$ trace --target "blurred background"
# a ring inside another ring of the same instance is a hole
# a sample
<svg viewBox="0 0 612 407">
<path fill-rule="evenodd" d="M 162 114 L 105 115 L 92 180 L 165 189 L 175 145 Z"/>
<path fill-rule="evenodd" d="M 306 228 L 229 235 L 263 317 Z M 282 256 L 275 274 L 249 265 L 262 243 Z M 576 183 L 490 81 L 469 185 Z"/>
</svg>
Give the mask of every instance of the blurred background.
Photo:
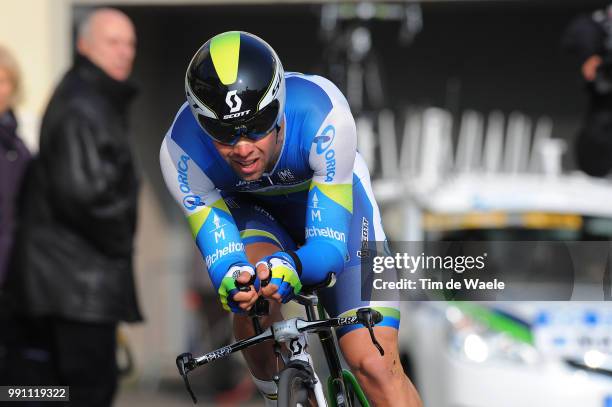
<svg viewBox="0 0 612 407">
<path fill-rule="evenodd" d="M 53 88 L 73 59 L 76 22 L 94 7 L 113 6 L 131 17 L 139 40 L 132 78 L 141 90 L 131 109 L 133 145 L 143 180 L 136 254 L 136 280 L 145 323 L 122 327 L 118 357 L 124 373 L 115 406 L 192 404 L 176 371 L 175 356 L 183 352 L 206 352 L 231 341 L 230 319 L 220 308 L 179 207 L 168 194 L 159 169 L 158 152 L 162 140 L 184 98 L 184 71 L 191 57 L 203 42 L 221 31 L 244 30 L 262 37 L 277 51 L 286 70 L 324 75 L 334 81 L 347 96 L 357 122 L 359 148 L 370 168 L 389 240 L 610 240 L 612 233 L 612 183 L 607 176 L 589 177 L 577 166 L 574 148 L 589 101 L 579 63 L 561 44 L 564 33 L 574 17 L 607 8 L 608 2 L 590 0 L 363 2 L 140 0 L 108 1 L 86 0 L 3 0 L 0 4 L 0 41 L 14 53 L 22 68 L 26 97 L 19 107 L 25 143 L 36 152 L 37 126 Z M 609 287 L 586 287 L 595 302 L 482 304 L 460 308 L 442 303 L 403 303 L 400 339 L 403 362 L 428 407 L 567 406 L 612 407 L 612 308 Z M 261 405 L 239 356 L 198 371 L 192 383 L 203 405 Z"/>
</svg>

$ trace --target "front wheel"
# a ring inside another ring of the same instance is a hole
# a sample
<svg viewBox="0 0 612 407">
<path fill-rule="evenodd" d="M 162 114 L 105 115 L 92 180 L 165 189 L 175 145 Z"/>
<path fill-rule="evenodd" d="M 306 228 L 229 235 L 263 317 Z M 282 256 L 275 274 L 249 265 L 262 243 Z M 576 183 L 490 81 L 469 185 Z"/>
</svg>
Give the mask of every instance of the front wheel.
<svg viewBox="0 0 612 407">
<path fill-rule="evenodd" d="M 314 394 L 312 390 L 313 378 L 311 374 L 303 369 L 289 367 L 281 371 L 278 384 L 278 396 L 277 407 L 307 407 L 311 405 L 310 400 L 314 400 Z"/>
</svg>

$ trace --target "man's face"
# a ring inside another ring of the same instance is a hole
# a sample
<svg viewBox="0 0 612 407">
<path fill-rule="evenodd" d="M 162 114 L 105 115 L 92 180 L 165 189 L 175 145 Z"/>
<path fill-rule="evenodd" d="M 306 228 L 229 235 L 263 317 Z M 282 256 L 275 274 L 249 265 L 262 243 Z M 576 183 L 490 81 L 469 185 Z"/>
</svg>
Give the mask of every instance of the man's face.
<svg viewBox="0 0 612 407">
<path fill-rule="evenodd" d="M 256 180 L 262 177 L 264 172 L 272 167 L 280 149 L 276 134 L 277 130 L 273 129 L 268 135 L 257 141 L 253 141 L 243 136 L 234 146 L 219 143 L 214 140 L 214 144 L 220 154 L 238 176 L 242 179 L 248 181 Z"/>
<path fill-rule="evenodd" d="M 98 14 L 91 17 L 89 34 L 79 40 L 79 51 L 112 78 L 118 81 L 125 81 L 131 73 L 135 52 L 136 38 L 133 25 L 129 19 L 121 13 L 109 11 L 100 11 Z"/>
<path fill-rule="evenodd" d="M 9 73 L 6 69 L 0 68 L 0 115 L 10 108 L 11 97 L 12 98 L 14 90 L 13 82 L 11 80 Z"/>
</svg>

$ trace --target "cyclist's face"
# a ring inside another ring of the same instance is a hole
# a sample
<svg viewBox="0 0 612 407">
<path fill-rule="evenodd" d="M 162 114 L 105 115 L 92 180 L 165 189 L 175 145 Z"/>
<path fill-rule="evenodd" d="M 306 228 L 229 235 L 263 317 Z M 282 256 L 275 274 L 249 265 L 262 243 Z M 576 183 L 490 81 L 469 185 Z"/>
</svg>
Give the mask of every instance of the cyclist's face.
<svg viewBox="0 0 612 407">
<path fill-rule="evenodd" d="M 268 135 L 257 141 L 253 141 L 243 136 L 234 146 L 219 143 L 215 141 L 213 141 L 219 153 L 241 179 L 248 181 L 256 180 L 262 177 L 263 173 L 272 168 L 282 146 L 282 141 L 283 127 L 282 125 L 277 137 L 277 130 L 273 129 Z"/>
</svg>

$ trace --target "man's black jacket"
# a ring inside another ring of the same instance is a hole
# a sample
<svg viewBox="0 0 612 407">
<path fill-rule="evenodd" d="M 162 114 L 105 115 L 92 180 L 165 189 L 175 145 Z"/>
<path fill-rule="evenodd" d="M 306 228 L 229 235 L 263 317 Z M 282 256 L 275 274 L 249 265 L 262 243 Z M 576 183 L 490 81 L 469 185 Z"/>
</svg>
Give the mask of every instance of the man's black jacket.
<svg viewBox="0 0 612 407">
<path fill-rule="evenodd" d="M 79 56 L 73 67 L 65 76 L 55 91 L 45 113 L 42 124 L 39 157 L 35 159 L 27 175 L 23 206 L 22 222 L 17 239 L 17 253 L 11 269 L 10 288 L 19 311 L 31 316 L 51 315 L 89 322 L 136 321 L 141 319 L 135 292 L 132 264 L 133 242 L 136 227 L 138 183 L 127 135 L 127 107 L 136 92 L 128 83 L 115 81 L 84 57 Z"/>
</svg>

